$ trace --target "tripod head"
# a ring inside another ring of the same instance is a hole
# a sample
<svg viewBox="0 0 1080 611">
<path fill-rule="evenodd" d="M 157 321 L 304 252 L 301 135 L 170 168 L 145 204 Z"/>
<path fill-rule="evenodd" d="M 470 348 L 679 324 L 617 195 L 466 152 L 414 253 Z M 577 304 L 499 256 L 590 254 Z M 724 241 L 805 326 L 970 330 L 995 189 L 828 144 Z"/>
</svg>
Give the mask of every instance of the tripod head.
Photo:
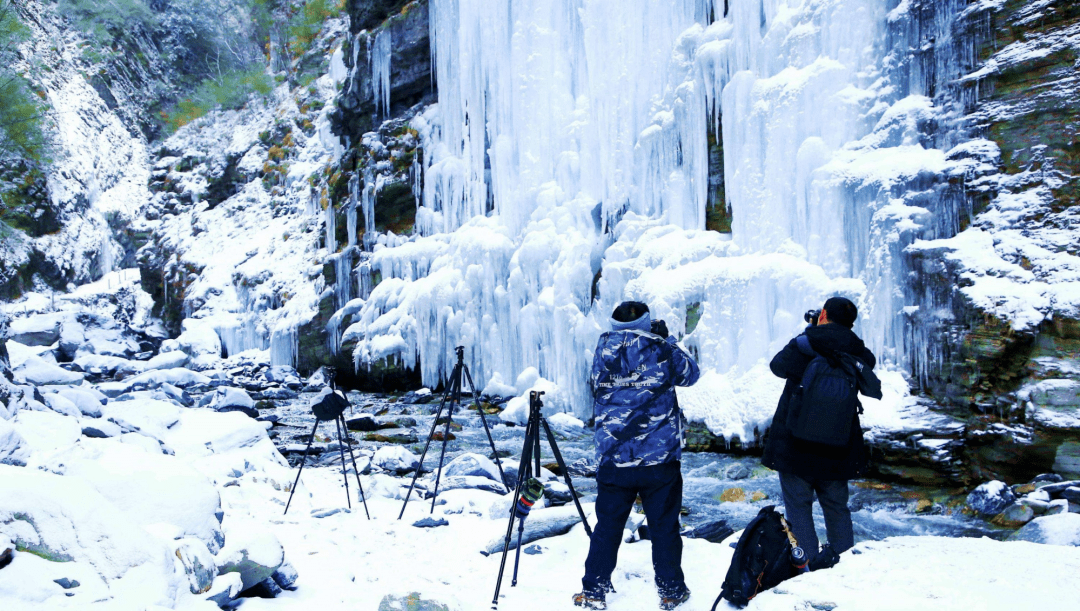
<svg viewBox="0 0 1080 611">
<path fill-rule="evenodd" d="M 530 391 L 530 407 L 536 407 L 538 408 L 544 406 L 541 397 L 546 393 L 543 391 Z"/>
<path fill-rule="evenodd" d="M 455 349 L 458 364 L 464 363 L 464 352 L 465 346 L 456 346 Z"/>
</svg>

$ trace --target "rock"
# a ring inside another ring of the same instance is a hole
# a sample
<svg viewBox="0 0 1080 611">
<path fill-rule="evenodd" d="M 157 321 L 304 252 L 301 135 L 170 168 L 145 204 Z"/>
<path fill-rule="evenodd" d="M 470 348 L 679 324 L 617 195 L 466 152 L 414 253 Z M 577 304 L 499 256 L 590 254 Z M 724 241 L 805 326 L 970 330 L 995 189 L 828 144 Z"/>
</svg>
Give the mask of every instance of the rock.
<svg viewBox="0 0 1080 611">
<path fill-rule="evenodd" d="M 229 573 L 220 575 L 214 579 L 211 587 L 206 596 L 206 600 L 214 603 L 224 609 L 227 605 L 238 597 L 243 588 L 242 577 L 236 573 Z"/>
<path fill-rule="evenodd" d="M 747 466 L 741 463 L 737 463 L 729 466 L 724 470 L 724 478 L 730 480 L 742 480 L 750 477 L 752 472 Z"/>
<path fill-rule="evenodd" d="M 419 593 L 415 592 L 405 596 L 387 595 L 381 600 L 377 611 L 450 611 L 450 608 L 446 605 L 433 601 L 422 599 Z"/>
<path fill-rule="evenodd" d="M 498 494 L 507 494 L 507 488 L 485 477 L 469 476 L 445 476 L 441 478 L 439 488 L 440 492 L 452 490 L 465 489 L 481 490 Z M 434 485 L 433 481 L 422 483 L 426 488 L 430 488 Z"/>
<path fill-rule="evenodd" d="M 375 431 L 379 429 L 379 424 L 370 416 L 363 415 L 346 421 L 347 428 L 351 431 L 366 432 Z"/>
<path fill-rule="evenodd" d="M 569 488 L 565 483 L 556 481 L 544 483 L 545 496 L 548 498 L 552 505 L 561 505 L 571 502 L 574 498 Z"/>
<path fill-rule="evenodd" d="M 352 513 L 348 508 L 342 508 L 323 509 L 318 509 L 311 512 L 312 517 L 320 519 L 332 516 L 341 513 Z"/>
<path fill-rule="evenodd" d="M 0 419 L 0 464 L 22 467 L 26 465 L 26 461 L 30 454 L 30 450 L 21 434 L 17 431 L 11 423 L 4 419 Z"/>
<path fill-rule="evenodd" d="M 238 573 L 242 581 L 241 591 L 254 586 L 272 575 L 284 563 L 284 550 L 274 535 L 264 530 L 246 527 L 230 529 L 227 533 L 226 545 L 218 555 L 217 560 L 219 577 L 229 573 Z"/>
<path fill-rule="evenodd" d="M 184 351 L 174 351 L 170 352 L 160 353 L 145 362 L 145 370 L 150 370 L 169 369 L 183 367 L 188 363 L 189 357 Z"/>
<path fill-rule="evenodd" d="M 364 440 L 385 443 L 400 444 L 404 445 L 417 443 L 419 439 L 415 431 L 404 429 L 393 429 L 395 430 L 382 431 L 378 433 L 369 433 L 365 435 Z"/>
<path fill-rule="evenodd" d="M 205 355 L 220 357 L 222 353 L 222 348 L 219 335 L 210 324 L 194 319 L 185 319 L 182 324 L 183 331 L 176 339 L 176 344 L 178 348 L 192 358 L 196 358 Z"/>
<path fill-rule="evenodd" d="M 725 489 L 719 496 L 719 500 L 722 502 L 744 502 L 746 499 L 746 495 L 744 489 L 737 487 Z"/>
<path fill-rule="evenodd" d="M 258 584 L 242 592 L 241 596 L 247 598 L 265 598 L 263 599 L 275 598 L 282 593 L 282 588 L 271 578 L 267 578 Z"/>
<path fill-rule="evenodd" d="M 497 465 L 492 461 L 484 456 L 473 453 L 466 453 L 460 455 L 452 460 L 444 467 L 443 474 L 447 476 L 469 476 L 484 477 L 497 482 L 502 481 Z"/>
<path fill-rule="evenodd" d="M 63 589 L 67 590 L 79 587 L 81 585 L 79 581 L 64 577 L 65 578 L 54 579 L 53 581 Z"/>
<path fill-rule="evenodd" d="M 81 383 L 84 377 L 82 374 L 70 371 L 49 362 L 38 356 L 30 355 L 18 366 L 13 368 L 16 379 L 37 386 L 60 385 L 76 385 Z"/>
<path fill-rule="evenodd" d="M 1006 528 L 1018 528 L 1030 522 L 1035 516 L 1034 509 L 1026 504 L 1018 503 L 1014 503 L 1008 507 L 1002 512 L 994 517 L 991 521 L 995 525 Z"/>
<path fill-rule="evenodd" d="M 81 412 L 75 404 L 66 398 L 56 393 L 48 393 L 44 395 L 45 403 L 55 412 L 69 417 L 78 418 L 82 416 Z"/>
<path fill-rule="evenodd" d="M 224 386 L 216 389 L 210 402 L 209 407 L 219 412 L 237 411 L 245 414 L 252 418 L 258 418 L 259 414 L 254 406 L 255 404 L 253 400 L 245 391 L 238 388 Z"/>
<path fill-rule="evenodd" d="M 525 522 L 525 528 L 521 541 L 522 545 L 534 542 L 544 538 L 565 534 L 575 525 L 582 521 L 574 505 L 566 506 L 542 509 L 538 510 L 534 508 Z M 481 551 L 484 556 L 502 552 L 504 543 L 504 536 L 496 536 Z M 511 541 L 509 550 L 515 549 L 517 545 L 517 535 Z M 582 508 L 588 513 L 590 509 L 587 505 Z"/>
<path fill-rule="evenodd" d="M 2 569 L 8 565 L 13 560 L 15 549 L 15 545 L 10 538 L 5 535 L 0 534 L 0 569 Z"/>
<path fill-rule="evenodd" d="M 1054 473 L 1049 473 L 1045 474 L 1041 474 L 1032 479 L 1030 483 L 1035 484 L 1043 482 L 1052 483 L 1058 483 L 1063 481 L 1064 479 L 1060 474 Z"/>
<path fill-rule="evenodd" d="M 1044 491 L 1052 496 L 1059 496 L 1065 490 L 1070 487 L 1080 487 L 1080 481 L 1069 480 L 1071 481 L 1063 481 L 1058 483 L 1048 484 L 1040 487 L 1039 489 Z"/>
<path fill-rule="evenodd" d="M 594 478 L 596 476 L 597 466 L 593 461 L 587 458 L 581 458 L 567 465 L 567 469 L 571 475 L 590 478 Z"/>
<path fill-rule="evenodd" d="M 217 575 L 217 567 L 214 557 L 203 542 L 194 538 L 185 538 L 178 541 L 175 554 L 181 563 L 188 580 L 191 593 L 198 594 L 209 592 Z"/>
<path fill-rule="evenodd" d="M 546 419 L 553 429 L 568 436 L 584 435 L 586 431 L 585 425 L 581 420 L 568 413 L 563 412 L 552 415 Z"/>
<path fill-rule="evenodd" d="M 1042 501 L 1026 497 L 1019 500 L 1020 503 L 1031 508 L 1035 515 L 1042 515 L 1046 513 L 1049 508 L 1049 501 Z"/>
<path fill-rule="evenodd" d="M 1075 503 L 1080 503 L 1080 487 L 1072 486 L 1073 487 L 1066 488 L 1061 494 L 1062 497 L 1070 502 Z"/>
<path fill-rule="evenodd" d="M 208 376 L 183 368 L 174 368 L 174 369 L 146 371 L 126 380 L 126 391 L 156 388 L 166 383 L 179 388 L 187 388 L 198 385 L 208 384 L 212 381 Z M 97 387 L 105 394 L 109 396 L 109 391 L 105 389 L 108 385 L 102 384 Z"/>
<path fill-rule="evenodd" d="M 121 428 L 117 425 L 104 419 L 96 419 L 93 421 L 82 421 L 82 435 L 91 438 L 108 438 L 117 437 L 122 434 Z"/>
<path fill-rule="evenodd" d="M 11 321 L 9 326 L 8 339 L 27 346 L 50 346 L 59 341 L 61 330 L 61 319 L 54 315 L 40 315 Z"/>
<path fill-rule="evenodd" d="M 94 418 L 99 418 L 101 415 L 101 410 L 105 399 L 105 395 L 98 396 L 100 393 L 82 388 L 64 388 L 57 390 L 57 394 L 67 399 L 76 405 L 83 416 Z"/>
<path fill-rule="evenodd" d="M 253 395 L 253 399 L 258 400 L 268 400 L 279 401 L 292 400 L 297 398 L 298 394 L 295 392 L 286 388 L 273 388 L 269 389 L 266 389 Z"/>
<path fill-rule="evenodd" d="M 1072 441 L 1068 441 L 1061 444 L 1056 451 L 1055 460 L 1053 467 L 1053 471 L 1068 479 L 1080 479 L 1080 442 Z"/>
<path fill-rule="evenodd" d="M 1070 546 L 1080 546 L 1080 514 L 1070 513 L 1059 513 L 1036 518 L 1008 538 L 1009 541 L 1027 541 L 1044 544 Z"/>
<path fill-rule="evenodd" d="M 423 528 L 431 528 L 449 525 L 449 522 L 444 518 L 438 518 L 428 517 L 412 523 L 414 527 Z"/>
<path fill-rule="evenodd" d="M 431 401 L 434 397 L 430 389 L 426 388 L 423 388 L 415 391 L 410 391 L 403 395 L 399 400 L 400 403 L 407 404 L 425 404 Z"/>
<path fill-rule="evenodd" d="M 543 549 L 538 545 L 533 544 L 523 549 L 523 553 L 530 555 L 539 555 L 543 553 Z"/>
<path fill-rule="evenodd" d="M 400 474 L 413 471 L 419 466 L 419 457 L 403 447 L 397 446 L 386 446 L 378 448 L 375 453 L 372 459 L 373 464 L 387 471 L 392 471 Z"/>
<path fill-rule="evenodd" d="M 1069 502 L 1063 498 L 1049 502 L 1046 511 L 1047 516 L 1060 513 L 1069 513 Z"/>
<path fill-rule="evenodd" d="M 684 532 L 682 536 L 694 539 L 704 539 L 713 543 L 720 543 L 736 532 L 723 519 L 718 521 L 707 523 Z"/>
<path fill-rule="evenodd" d="M 1010 488 L 1003 482 L 995 480 L 981 485 L 967 496 L 967 505 L 982 517 L 996 516 L 1002 512 L 1016 500 Z"/>
<path fill-rule="evenodd" d="M 295 584 L 298 579 L 298 573 L 288 560 L 285 560 L 279 568 L 273 573 L 271 577 L 278 586 L 285 590 L 295 590 Z"/>
</svg>

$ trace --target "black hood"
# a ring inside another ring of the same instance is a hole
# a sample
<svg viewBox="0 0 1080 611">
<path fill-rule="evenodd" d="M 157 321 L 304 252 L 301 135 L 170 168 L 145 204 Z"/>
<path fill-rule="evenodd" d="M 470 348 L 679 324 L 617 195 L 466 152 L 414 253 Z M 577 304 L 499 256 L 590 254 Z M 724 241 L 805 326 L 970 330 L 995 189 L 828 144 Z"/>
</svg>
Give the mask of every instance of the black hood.
<svg viewBox="0 0 1080 611">
<path fill-rule="evenodd" d="M 863 341 L 851 330 L 838 324 L 833 323 L 824 325 L 810 327 L 804 332 L 816 352 L 842 352 L 850 354 L 858 358 L 863 358 L 866 349 Z"/>
</svg>

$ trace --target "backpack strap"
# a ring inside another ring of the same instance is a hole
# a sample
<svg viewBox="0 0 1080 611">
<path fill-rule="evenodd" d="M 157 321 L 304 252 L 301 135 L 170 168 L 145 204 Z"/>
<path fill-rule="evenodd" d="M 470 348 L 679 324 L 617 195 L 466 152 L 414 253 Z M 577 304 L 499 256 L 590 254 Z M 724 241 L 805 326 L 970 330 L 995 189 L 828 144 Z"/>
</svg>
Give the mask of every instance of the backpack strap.
<svg viewBox="0 0 1080 611">
<path fill-rule="evenodd" d="M 812 347 L 808 338 L 804 333 L 796 338 L 796 343 L 800 352 L 805 355 L 811 357 L 817 357 L 817 352 Z"/>
</svg>

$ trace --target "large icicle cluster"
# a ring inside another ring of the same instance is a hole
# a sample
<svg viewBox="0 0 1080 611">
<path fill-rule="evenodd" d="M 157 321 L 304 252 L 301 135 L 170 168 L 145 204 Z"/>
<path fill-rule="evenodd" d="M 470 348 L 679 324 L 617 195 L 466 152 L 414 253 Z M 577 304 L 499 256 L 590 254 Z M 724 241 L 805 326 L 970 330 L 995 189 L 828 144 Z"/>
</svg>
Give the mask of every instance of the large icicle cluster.
<svg viewBox="0 0 1080 611">
<path fill-rule="evenodd" d="M 615 304 L 626 298 L 644 298 L 697 355 L 707 372 L 699 388 L 683 393 L 690 414 L 726 436 L 751 440 L 767 426 L 775 400 L 765 360 L 800 330 L 802 312 L 838 292 L 856 299 L 863 310 L 859 330 L 876 352 L 906 367 L 902 249 L 916 238 L 952 235 L 936 231 L 945 212 L 920 204 L 941 178 L 970 168 L 934 146 L 927 127 L 940 113 L 902 56 L 889 55 L 887 37 L 903 31 L 910 14 L 875 0 L 767 0 L 751 2 L 584 0 L 515 2 L 498 8 L 471 0 L 431 0 L 431 24 L 440 102 L 412 122 L 425 141 L 424 193 L 416 224 L 421 236 L 402 246 L 377 251 L 370 263 L 383 277 L 356 319 L 364 331 L 354 356 L 359 367 L 387 357 L 421 363 L 424 382 L 434 385 L 450 369 L 454 344 L 467 345 L 479 383 L 506 389 L 530 366 L 560 389 L 551 404 L 590 416 L 586 375 L 594 344 Z M 731 236 L 704 231 L 711 129 L 723 143 L 726 198 L 734 217 Z M 692 332 L 684 326 L 691 308 L 700 318 Z"/>
</svg>

